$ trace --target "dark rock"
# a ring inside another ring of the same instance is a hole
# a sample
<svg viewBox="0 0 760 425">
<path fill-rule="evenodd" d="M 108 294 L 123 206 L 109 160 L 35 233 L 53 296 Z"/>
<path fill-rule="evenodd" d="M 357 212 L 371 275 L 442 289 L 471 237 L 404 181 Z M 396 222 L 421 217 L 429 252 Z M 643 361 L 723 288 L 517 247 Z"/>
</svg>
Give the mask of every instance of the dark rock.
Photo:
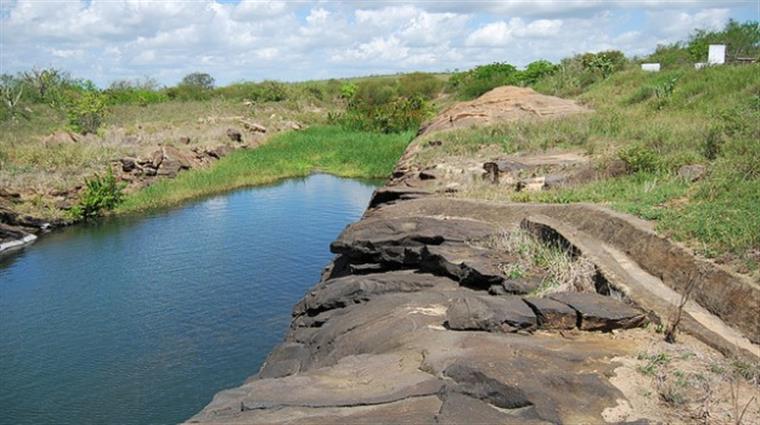
<svg viewBox="0 0 760 425">
<path fill-rule="evenodd" d="M 163 150 L 165 161 L 174 161 L 178 163 L 180 169 L 188 169 L 192 167 L 192 162 L 189 156 L 178 149 L 174 147 L 170 146 L 165 146 Z"/>
<path fill-rule="evenodd" d="M 161 164 L 157 171 L 157 175 L 162 176 L 168 177 L 172 178 L 176 176 L 182 168 L 181 164 L 178 160 L 170 159 L 165 159 Z"/>
<path fill-rule="evenodd" d="M 191 143 L 191 138 L 186 136 L 183 136 L 179 138 L 179 142 L 183 144 L 188 145 Z"/>
<path fill-rule="evenodd" d="M 378 274 L 354 275 L 329 280 L 319 285 L 308 294 L 304 298 L 296 307 L 294 311 L 294 315 L 307 314 L 313 315 L 319 312 L 339 308 L 369 300 L 371 297 L 387 293 L 414 292 L 425 288 L 442 287 L 448 287 L 453 289 L 456 285 L 448 279 L 428 274 L 418 273 L 411 271 L 395 271 Z"/>
<path fill-rule="evenodd" d="M 226 134 L 229 139 L 234 142 L 242 143 L 243 141 L 242 135 L 240 131 L 231 128 L 227 129 Z"/>
<path fill-rule="evenodd" d="M 126 158 L 121 158 L 120 160 L 122 167 L 122 171 L 127 172 L 127 173 L 133 171 L 137 166 L 136 160 L 132 158 L 124 157 Z"/>
<path fill-rule="evenodd" d="M 229 154 L 232 150 L 232 148 L 227 145 L 220 145 L 212 149 L 206 150 L 206 153 L 210 156 L 217 159 L 220 159 L 225 156 Z"/>
<path fill-rule="evenodd" d="M 702 165 L 696 164 L 694 165 L 685 165 L 679 168 L 678 175 L 682 178 L 687 181 L 692 182 L 696 181 L 700 179 L 705 175 L 706 171 L 706 167 Z"/>
<path fill-rule="evenodd" d="M 450 389 L 450 391 L 461 393 L 503 409 L 516 409 L 530 406 L 533 404 L 522 390 L 515 386 L 508 385 L 487 375 L 478 369 L 461 363 L 454 363 L 446 368 L 442 374 L 456 382 Z"/>
<path fill-rule="evenodd" d="M 573 329 L 579 324 L 578 313 L 567 305 L 548 298 L 524 298 L 524 301 L 532 308 L 538 319 L 538 326 L 544 329 Z"/>
<path fill-rule="evenodd" d="M 149 176 L 156 176 L 157 174 L 157 169 L 151 166 L 147 166 L 143 168 L 143 171 L 144 175 Z"/>
<path fill-rule="evenodd" d="M 19 193 L 10 191 L 5 188 L 0 188 L 0 198 L 8 199 L 9 200 L 13 202 L 15 202 L 21 199 L 21 195 Z"/>
<path fill-rule="evenodd" d="M 478 330 L 492 332 L 514 332 L 520 330 L 531 330 L 536 328 L 537 322 L 535 314 L 519 297 L 512 296 L 498 297 L 490 297 L 470 296 L 455 299 L 450 305 L 446 315 L 448 328 L 455 330 Z"/>
<path fill-rule="evenodd" d="M 440 140 L 430 140 L 432 141 L 428 141 L 427 145 L 430 147 L 437 147 L 442 146 L 443 142 Z"/>
<path fill-rule="evenodd" d="M 410 199 L 415 199 L 430 194 L 430 192 L 425 190 L 414 189 L 399 187 L 382 187 L 374 192 L 370 201 L 368 208 L 375 208 L 382 205 Z"/>
<path fill-rule="evenodd" d="M 456 425 L 463 424 L 522 424 L 520 425 L 544 424 L 548 425 L 551 423 L 540 420 L 536 414 L 535 409 L 531 406 L 510 411 L 496 408 L 488 403 L 473 397 L 455 392 L 445 394 L 443 404 L 436 418 L 436 423 Z"/>
<path fill-rule="evenodd" d="M 613 298 L 593 293 L 562 292 L 550 295 L 549 298 L 568 305 L 580 314 L 580 329 L 591 331 L 608 331 L 621 328 L 625 329 L 637 327 L 645 323 L 646 317 L 643 312 Z"/>
<path fill-rule="evenodd" d="M 508 293 L 504 288 L 502 285 L 491 285 L 488 289 L 488 294 L 498 296 L 503 295 L 508 295 Z"/>
</svg>

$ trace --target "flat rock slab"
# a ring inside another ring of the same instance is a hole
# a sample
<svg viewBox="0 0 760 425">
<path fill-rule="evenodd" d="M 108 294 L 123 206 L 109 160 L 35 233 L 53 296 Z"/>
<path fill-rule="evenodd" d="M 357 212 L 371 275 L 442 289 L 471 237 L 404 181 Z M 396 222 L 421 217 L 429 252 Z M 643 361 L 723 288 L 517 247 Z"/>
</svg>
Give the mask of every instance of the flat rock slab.
<svg viewBox="0 0 760 425">
<path fill-rule="evenodd" d="M 572 307 L 581 315 L 580 329 L 592 331 L 608 331 L 621 328 L 626 329 L 640 326 L 647 320 L 643 312 L 613 298 L 593 293 L 562 292 L 550 295 L 549 298 Z"/>
<path fill-rule="evenodd" d="M 389 403 L 415 397 L 437 394 L 443 387 L 443 381 L 417 369 L 421 360 L 418 352 L 393 354 L 349 356 L 342 359 L 334 366 L 312 370 L 305 374 L 275 379 L 260 379 L 249 382 L 238 388 L 218 393 L 206 409 L 194 419 L 213 418 L 214 416 L 249 410 L 289 407 L 346 407 Z"/>
<path fill-rule="evenodd" d="M 451 289 L 456 289 L 456 283 L 447 278 L 424 273 L 420 273 L 410 270 L 404 270 L 376 274 L 356 275 L 327 280 L 308 293 L 296 307 L 294 311 L 294 315 L 308 314 L 312 315 L 322 311 L 340 308 L 366 301 L 373 297 L 384 294 L 393 293 L 415 292 L 426 288 Z"/>
<path fill-rule="evenodd" d="M 447 311 L 447 325 L 450 330 L 467 330 L 497 332 L 515 332 L 519 330 L 534 330 L 537 325 L 537 318 L 531 309 L 518 296 L 477 296 L 473 295 L 454 299 Z"/>
<path fill-rule="evenodd" d="M 522 299 L 533 309 L 537 316 L 540 327 L 544 329 L 574 329 L 579 323 L 578 313 L 566 304 L 547 298 L 537 298 L 527 297 Z"/>
<path fill-rule="evenodd" d="M 417 246 L 430 244 L 435 245 L 441 244 L 445 241 L 462 243 L 472 239 L 481 239 L 498 232 L 493 225 L 482 221 L 463 219 L 447 219 L 419 216 L 414 217 L 381 219 L 366 219 L 349 226 L 331 246 L 332 253 L 348 253 L 370 251 L 375 247 L 381 245 L 394 245 Z"/>
</svg>

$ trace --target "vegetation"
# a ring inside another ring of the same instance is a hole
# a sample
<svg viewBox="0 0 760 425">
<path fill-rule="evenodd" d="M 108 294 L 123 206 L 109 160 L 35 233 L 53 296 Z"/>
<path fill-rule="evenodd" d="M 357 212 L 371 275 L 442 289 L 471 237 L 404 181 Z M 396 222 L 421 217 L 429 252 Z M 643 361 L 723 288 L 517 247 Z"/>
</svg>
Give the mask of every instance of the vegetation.
<svg viewBox="0 0 760 425">
<path fill-rule="evenodd" d="M 584 185 L 535 193 L 519 193 L 510 195 L 513 200 L 563 203 L 587 201 L 607 204 L 617 209 L 657 221 L 658 230 L 679 240 L 692 241 L 695 248 L 706 255 L 728 261 L 740 257 L 744 268 L 756 269 L 760 245 L 760 172 L 760 100 L 760 65 L 727 66 L 698 70 L 690 67 L 650 74 L 633 68 L 617 72 L 582 89 L 576 98 L 594 109 L 596 113 L 549 121 L 520 123 L 454 131 L 446 134 L 443 147 L 422 153 L 422 161 L 434 163 L 438 155 L 466 155 L 477 151 L 485 145 L 497 144 L 507 153 L 555 148 L 579 149 L 599 157 L 597 167 L 603 170 L 609 162 L 620 158 L 626 163 L 631 174 L 619 177 L 599 180 Z M 677 175 L 680 166 L 699 163 L 707 168 L 707 176 L 692 185 Z M 537 87 L 549 93 L 554 92 L 545 82 L 554 78 L 556 74 L 538 82 Z M 508 195 L 483 191 L 481 195 L 498 198 Z M 576 78 L 586 70 L 577 69 Z"/>
<path fill-rule="evenodd" d="M 324 172 L 346 177 L 383 178 L 389 175 L 398 159 L 413 135 L 412 131 L 387 135 L 358 131 L 350 131 L 334 126 L 310 127 L 304 131 L 279 134 L 266 144 L 254 150 L 240 150 L 222 159 L 211 168 L 187 171 L 170 180 L 162 180 L 128 198 L 118 209 L 119 212 L 130 212 L 173 205 L 190 198 L 207 195 L 246 186 L 271 183 L 284 178 L 305 176 L 315 171 Z"/>
<path fill-rule="evenodd" d="M 96 174 L 93 178 L 86 180 L 85 189 L 79 204 L 74 207 L 70 210 L 71 218 L 78 219 L 88 220 L 96 217 L 105 211 L 109 211 L 113 209 L 122 202 L 124 196 L 123 191 L 125 184 L 118 182 L 109 168 L 108 173 L 102 177 Z"/>
</svg>

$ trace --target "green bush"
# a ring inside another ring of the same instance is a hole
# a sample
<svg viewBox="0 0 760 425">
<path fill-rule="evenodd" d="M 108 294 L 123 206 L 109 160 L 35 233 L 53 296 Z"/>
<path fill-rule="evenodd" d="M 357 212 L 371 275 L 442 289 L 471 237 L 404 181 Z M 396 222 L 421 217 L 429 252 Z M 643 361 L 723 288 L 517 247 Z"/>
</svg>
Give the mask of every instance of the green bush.
<svg viewBox="0 0 760 425">
<path fill-rule="evenodd" d="M 580 57 L 581 63 L 585 70 L 599 73 L 604 78 L 606 78 L 615 72 L 622 70 L 626 63 L 626 58 L 622 52 L 613 50 L 594 53 L 585 53 Z"/>
<path fill-rule="evenodd" d="M 275 81 L 264 81 L 260 83 L 252 85 L 252 86 L 248 94 L 249 99 L 255 102 L 278 102 L 287 100 L 289 96 L 288 92 L 288 88 L 285 84 Z"/>
<path fill-rule="evenodd" d="M 96 174 L 93 178 L 85 180 L 85 189 L 78 205 L 70 210 L 71 217 L 77 219 L 89 220 L 99 216 L 102 212 L 111 210 L 117 206 L 122 202 L 124 195 L 123 190 L 126 184 L 122 183 L 118 183 L 110 168 L 107 174 L 102 177 Z"/>
<path fill-rule="evenodd" d="M 516 67 L 510 64 L 497 62 L 492 64 L 479 66 L 464 72 L 456 72 L 452 74 L 449 80 L 449 90 L 456 92 L 461 98 L 468 99 L 475 98 L 497 87 L 505 85 L 514 85 L 519 84 L 519 73 Z"/>
<path fill-rule="evenodd" d="M 429 100 L 437 96 L 443 86 L 443 82 L 434 75 L 429 73 L 417 72 L 405 74 L 400 77 L 398 82 L 399 86 L 398 91 L 401 96 L 410 97 L 419 96 Z"/>
<path fill-rule="evenodd" d="M 108 97 L 97 91 L 86 91 L 74 95 L 67 103 L 66 109 L 69 125 L 71 129 L 82 134 L 95 133 L 101 125 L 107 112 Z"/>
<path fill-rule="evenodd" d="M 657 153 L 643 145 L 639 144 L 634 144 L 624 149 L 619 152 L 619 158 L 625 162 L 629 170 L 636 172 L 656 172 L 660 167 L 659 157 Z"/>
<path fill-rule="evenodd" d="M 522 84 L 527 85 L 532 85 L 542 78 L 546 76 L 554 74 L 560 67 L 546 60 L 539 60 L 531 63 L 527 66 L 525 70 L 520 72 L 519 77 Z"/>
</svg>

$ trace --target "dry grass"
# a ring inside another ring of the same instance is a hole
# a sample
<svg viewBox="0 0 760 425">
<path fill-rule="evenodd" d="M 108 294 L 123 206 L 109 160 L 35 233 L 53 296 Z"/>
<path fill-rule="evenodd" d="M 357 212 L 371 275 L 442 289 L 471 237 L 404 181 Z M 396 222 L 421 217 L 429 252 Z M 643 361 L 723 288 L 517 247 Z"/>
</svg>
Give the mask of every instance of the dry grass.
<svg viewBox="0 0 760 425">
<path fill-rule="evenodd" d="M 518 278 L 531 270 L 540 270 L 545 276 L 542 283 L 533 295 L 542 296 L 552 293 L 561 292 L 596 292 L 593 279 L 596 272 L 595 265 L 584 256 L 574 256 L 566 250 L 556 244 L 546 243 L 537 239 L 531 234 L 521 229 L 510 231 L 504 231 L 479 243 L 482 247 L 506 253 L 517 258 L 518 262 L 502 265 L 502 272 L 511 278 Z"/>
</svg>

